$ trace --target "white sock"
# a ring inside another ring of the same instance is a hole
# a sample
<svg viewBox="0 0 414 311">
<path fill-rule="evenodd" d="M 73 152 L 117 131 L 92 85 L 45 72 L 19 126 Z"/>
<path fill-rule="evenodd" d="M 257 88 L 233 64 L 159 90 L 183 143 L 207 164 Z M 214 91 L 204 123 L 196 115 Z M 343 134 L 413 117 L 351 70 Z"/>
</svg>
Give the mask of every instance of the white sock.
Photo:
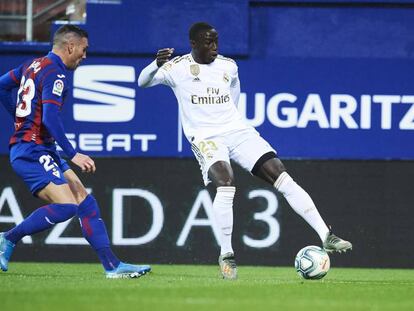
<svg viewBox="0 0 414 311">
<path fill-rule="evenodd" d="M 309 194 L 294 181 L 287 172 L 283 172 L 279 177 L 274 184 L 274 187 L 281 193 L 282 193 L 294 211 L 302 217 L 318 234 L 321 240 L 324 241 L 329 231 L 329 229 L 323 220 Z"/>
<path fill-rule="evenodd" d="M 217 192 L 213 204 L 213 211 L 215 218 L 220 230 L 220 238 L 221 250 L 220 254 L 222 255 L 229 252 L 233 253 L 232 244 L 233 216 L 233 201 L 236 189 L 234 186 L 230 186 L 217 187 Z"/>
</svg>

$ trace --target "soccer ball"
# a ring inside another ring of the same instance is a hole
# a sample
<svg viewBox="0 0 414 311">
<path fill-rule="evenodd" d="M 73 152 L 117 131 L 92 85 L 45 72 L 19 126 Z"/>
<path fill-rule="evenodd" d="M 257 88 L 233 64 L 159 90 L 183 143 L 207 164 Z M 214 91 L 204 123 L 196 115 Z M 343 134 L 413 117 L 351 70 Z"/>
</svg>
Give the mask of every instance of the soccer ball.
<svg viewBox="0 0 414 311">
<path fill-rule="evenodd" d="M 295 261 L 295 268 L 297 272 L 302 278 L 307 279 L 320 279 L 324 277 L 327 273 L 330 268 L 330 259 L 328 255 L 325 250 L 317 246 L 306 246 L 300 250 L 296 256 Z"/>
</svg>

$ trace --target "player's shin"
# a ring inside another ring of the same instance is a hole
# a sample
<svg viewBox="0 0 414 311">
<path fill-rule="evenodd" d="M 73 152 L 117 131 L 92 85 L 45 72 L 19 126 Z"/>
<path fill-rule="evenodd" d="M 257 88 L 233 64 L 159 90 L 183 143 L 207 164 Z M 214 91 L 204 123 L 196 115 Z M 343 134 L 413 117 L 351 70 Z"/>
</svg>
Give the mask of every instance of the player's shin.
<svg viewBox="0 0 414 311">
<path fill-rule="evenodd" d="M 217 192 L 213 204 L 213 210 L 215 218 L 220 230 L 221 255 L 228 253 L 233 253 L 231 238 L 232 238 L 233 222 L 233 201 L 236 189 L 235 187 L 229 186 L 217 187 Z"/>
<path fill-rule="evenodd" d="M 294 211 L 302 217 L 318 234 L 321 240 L 324 241 L 329 231 L 329 229 L 323 220 L 318 211 L 313 201 L 307 192 L 295 182 L 287 172 L 283 172 L 279 177 L 274 184 L 274 187 L 283 195 Z"/>
<path fill-rule="evenodd" d="M 9 231 L 5 233 L 5 238 L 14 244 L 18 242 L 25 236 L 34 234 L 45 230 L 50 228 L 57 223 L 63 222 L 73 217 L 76 213 L 77 205 L 73 204 L 50 204 L 39 208 L 36 210 L 21 223 Z"/>
<path fill-rule="evenodd" d="M 110 242 L 105 225 L 101 217 L 99 208 L 96 200 L 92 195 L 88 195 L 80 204 L 78 210 L 78 215 L 81 225 L 83 235 L 96 252 L 105 270 L 112 270 L 118 267 L 120 261 L 111 250 L 110 246 Z"/>
</svg>

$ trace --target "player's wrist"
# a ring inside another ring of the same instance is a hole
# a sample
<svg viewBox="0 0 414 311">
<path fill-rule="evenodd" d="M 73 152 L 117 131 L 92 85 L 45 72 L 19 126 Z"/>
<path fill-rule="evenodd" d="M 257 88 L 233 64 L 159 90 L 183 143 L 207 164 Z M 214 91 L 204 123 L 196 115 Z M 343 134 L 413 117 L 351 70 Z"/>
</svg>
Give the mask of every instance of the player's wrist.
<svg viewBox="0 0 414 311">
<path fill-rule="evenodd" d="M 66 154 L 70 160 L 73 160 L 78 153 L 79 152 L 77 152 L 74 150 L 66 152 Z"/>
<path fill-rule="evenodd" d="M 152 71 L 155 71 L 159 69 L 163 64 L 159 64 L 159 62 L 156 58 L 149 66 Z"/>
</svg>

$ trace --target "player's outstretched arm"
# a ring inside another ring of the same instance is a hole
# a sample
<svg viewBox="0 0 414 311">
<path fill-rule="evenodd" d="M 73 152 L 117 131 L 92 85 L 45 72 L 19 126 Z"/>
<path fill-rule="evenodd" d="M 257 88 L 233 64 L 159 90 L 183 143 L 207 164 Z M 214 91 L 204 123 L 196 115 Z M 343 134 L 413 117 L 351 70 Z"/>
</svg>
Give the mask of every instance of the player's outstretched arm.
<svg viewBox="0 0 414 311">
<path fill-rule="evenodd" d="M 149 87 L 154 86 L 160 84 L 165 84 L 165 76 L 158 70 L 163 64 L 167 63 L 175 50 L 172 48 L 165 48 L 158 50 L 155 60 L 142 70 L 139 76 L 138 81 L 138 85 L 141 87 Z"/>
</svg>

